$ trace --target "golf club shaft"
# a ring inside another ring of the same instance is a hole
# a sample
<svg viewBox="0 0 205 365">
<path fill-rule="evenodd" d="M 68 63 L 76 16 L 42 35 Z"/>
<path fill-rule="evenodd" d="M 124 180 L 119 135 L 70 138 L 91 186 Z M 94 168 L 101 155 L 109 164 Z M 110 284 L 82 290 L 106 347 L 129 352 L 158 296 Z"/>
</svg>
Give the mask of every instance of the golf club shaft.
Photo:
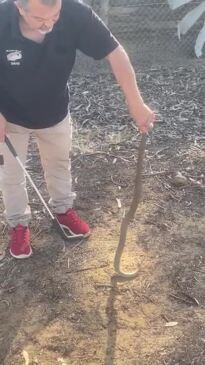
<svg viewBox="0 0 205 365">
<path fill-rule="evenodd" d="M 34 183 L 30 175 L 27 171 L 22 162 L 18 156 L 16 151 L 10 140 L 6 135 L 5 138 L 5 142 L 8 148 L 24 172 L 30 183 L 34 189 L 42 203 L 44 207 L 45 207 L 51 218 L 54 226 L 59 233 L 62 237 L 63 238 L 67 240 L 79 238 L 82 238 L 83 235 L 79 234 L 80 235 L 71 235 L 66 233 L 64 228 L 61 225 L 58 220 L 52 213 L 45 201 L 40 193 L 38 189 Z"/>
<path fill-rule="evenodd" d="M 52 219 L 53 221 L 55 218 L 45 201 L 40 193 L 38 189 L 34 183 L 30 175 L 27 171 L 22 162 L 19 158 L 14 147 L 13 146 L 11 142 L 7 136 L 5 136 L 5 142 L 10 151 L 17 161 L 18 163 L 21 167 L 28 179 L 30 183 L 34 189 L 38 196 L 41 201 Z"/>
</svg>

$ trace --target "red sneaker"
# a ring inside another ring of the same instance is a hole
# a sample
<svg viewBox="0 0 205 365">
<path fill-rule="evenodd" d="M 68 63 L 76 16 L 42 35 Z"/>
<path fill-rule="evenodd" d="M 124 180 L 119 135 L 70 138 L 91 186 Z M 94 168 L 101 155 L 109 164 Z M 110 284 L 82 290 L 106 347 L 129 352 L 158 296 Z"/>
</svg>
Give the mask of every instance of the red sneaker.
<svg viewBox="0 0 205 365">
<path fill-rule="evenodd" d="M 14 228 L 11 230 L 10 249 L 10 253 L 13 257 L 18 259 L 22 259 L 30 257 L 32 253 L 32 249 L 30 243 L 30 232 L 28 227 L 27 226 L 23 226 L 19 224 Z"/>
<path fill-rule="evenodd" d="M 56 216 L 63 229 L 68 230 L 69 232 L 72 236 L 81 237 L 88 237 L 90 234 L 90 229 L 88 224 L 80 218 L 74 209 L 70 209 L 64 214 L 56 214 Z"/>
</svg>

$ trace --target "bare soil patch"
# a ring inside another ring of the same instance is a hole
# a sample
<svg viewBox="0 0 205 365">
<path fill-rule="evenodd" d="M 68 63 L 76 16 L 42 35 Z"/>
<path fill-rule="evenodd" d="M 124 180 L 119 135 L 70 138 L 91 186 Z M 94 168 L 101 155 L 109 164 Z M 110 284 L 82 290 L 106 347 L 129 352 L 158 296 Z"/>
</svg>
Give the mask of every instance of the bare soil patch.
<svg viewBox="0 0 205 365">
<path fill-rule="evenodd" d="M 35 194 L 29 186 L 30 203 L 33 211 L 31 226 L 34 256 L 19 263 L 7 255 L 0 263 L 0 364 L 5 365 L 99 365 L 203 365 L 205 352 L 205 246 L 204 233 L 205 229 L 204 188 L 205 145 L 204 122 L 205 69 L 202 65 L 171 69 L 164 67 L 156 67 L 138 72 L 139 83 L 145 97 L 159 112 L 158 124 L 148 140 L 143 179 L 144 192 L 142 201 L 129 231 L 126 249 L 123 259 L 124 268 L 128 270 L 139 268 L 139 276 L 133 281 L 118 281 L 113 275 L 113 258 L 118 241 L 120 224 L 124 208 L 128 208 L 132 197 L 137 157 L 137 149 L 140 137 L 129 117 L 119 88 L 109 74 L 87 76 L 73 75 L 71 86 L 74 135 L 72 160 L 74 189 L 78 192 L 75 208 L 91 223 L 92 235 L 86 242 L 65 243 L 52 228 L 48 217 Z M 48 198 L 35 142 L 32 138 L 28 158 L 28 168 L 44 197 Z M 1 216 L 1 249 L 7 249 L 8 228 Z M 174 178 L 179 171 L 185 181 L 180 183 Z M 120 198 L 122 208 L 117 207 Z"/>
</svg>

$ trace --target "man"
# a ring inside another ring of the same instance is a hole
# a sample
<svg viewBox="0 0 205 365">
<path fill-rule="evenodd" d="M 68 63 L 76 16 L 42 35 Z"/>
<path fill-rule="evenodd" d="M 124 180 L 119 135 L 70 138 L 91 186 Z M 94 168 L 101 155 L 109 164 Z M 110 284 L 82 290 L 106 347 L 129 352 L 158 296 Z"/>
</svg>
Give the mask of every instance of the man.
<svg viewBox="0 0 205 365">
<path fill-rule="evenodd" d="M 81 219 L 72 207 L 75 194 L 72 192 L 69 153 L 71 146 L 71 126 L 68 106 L 69 98 L 67 83 L 75 61 L 76 49 L 97 60 L 106 58 L 110 64 L 113 72 L 124 93 L 130 114 L 136 122 L 140 130 L 144 133 L 148 131 L 155 118 L 154 113 L 144 102 L 138 89 L 134 72 L 127 55 L 122 47 L 96 14 L 88 6 L 77 0 L 6 0 L 0 6 L 0 134 L 0 151 L 4 157 L 4 166 L 2 176 L 2 191 L 5 208 L 5 215 L 11 228 L 10 253 L 14 258 L 28 258 L 32 253 L 29 228 L 30 210 L 26 188 L 25 176 L 4 142 L 5 135 L 8 134 L 21 160 L 25 163 L 30 132 L 34 133 L 37 139 L 52 209 L 60 223 L 69 230 L 72 235 L 88 236 L 90 232 L 89 225 Z"/>
</svg>

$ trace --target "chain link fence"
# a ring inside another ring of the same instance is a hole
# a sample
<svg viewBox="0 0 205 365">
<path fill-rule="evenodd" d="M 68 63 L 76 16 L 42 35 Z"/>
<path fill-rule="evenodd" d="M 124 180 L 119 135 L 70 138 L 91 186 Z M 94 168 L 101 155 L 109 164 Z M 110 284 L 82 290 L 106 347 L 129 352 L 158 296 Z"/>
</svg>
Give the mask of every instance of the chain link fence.
<svg viewBox="0 0 205 365">
<path fill-rule="evenodd" d="M 169 1 L 157 0 L 84 0 L 84 2 L 91 6 L 104 21 L 113 33 L 123 45 L 129 54 L 133 63 L 141 67 L 145 66 L 149 67 L 155 65 L 178 66 L 193 63 L 195 64 L 204 62 L 204 54 L 200 59 L 195 56 L 195 43 L 198 35 L 204 23 L 205 17 L 205 11 L 199 18 L 186 34 L 182 35 L 179 40 L 177 28 L 180 21 L 192 10 L 199 6 L 203 2 L 186 0 L 184 5 L 172 10 L 168 2 Z M 80 56 L 80 70 L 93 71 L 93 67 L 96 67 L 96 72 L 100 66 L 96 66 L 91 62 L 85 59 L 87 57 Z M 176 0 L 181 4 L 183 0 Z M 203 49 L 205 55 L 205 46 Z M 169 0 L 171 2 L 175 0 Z"/>
</svg>

